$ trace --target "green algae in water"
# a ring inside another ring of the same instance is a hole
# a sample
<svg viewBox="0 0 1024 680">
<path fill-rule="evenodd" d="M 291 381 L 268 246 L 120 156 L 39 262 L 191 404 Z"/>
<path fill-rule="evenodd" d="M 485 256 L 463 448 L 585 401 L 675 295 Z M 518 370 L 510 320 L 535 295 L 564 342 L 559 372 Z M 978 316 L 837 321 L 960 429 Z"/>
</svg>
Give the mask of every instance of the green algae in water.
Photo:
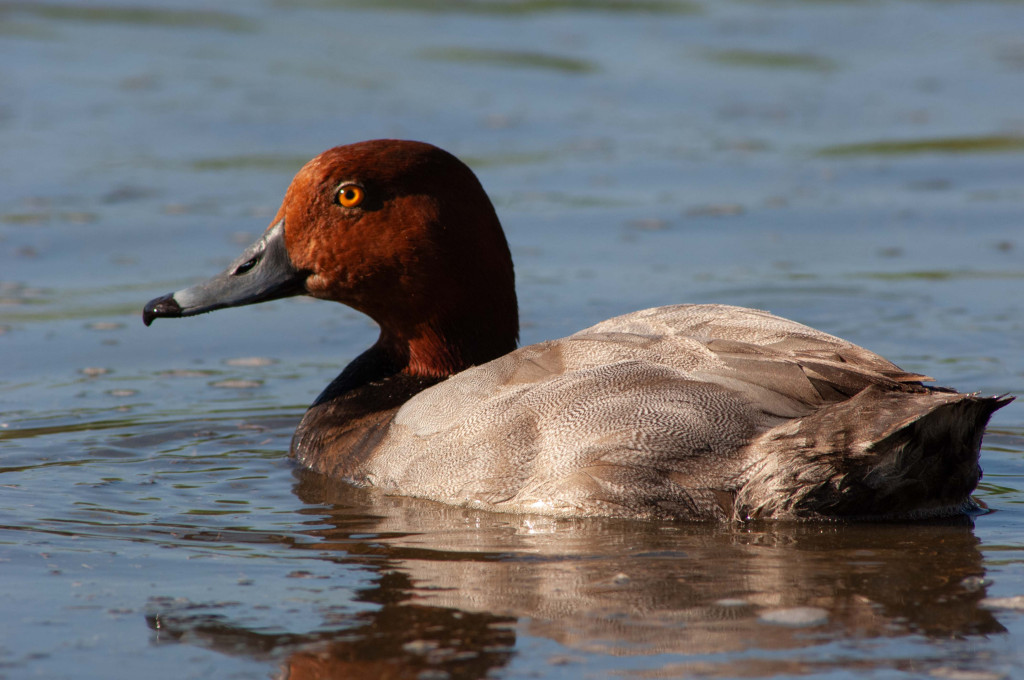
<svg viewBox="0 0 1024 680">
<path fill-rule="evenodd" d="M 702 7 L 696 3 L 685 0 L 503 0 L 442 0 L 438 2 L 424 2 L 420 0 L 276 0 L 278 5 L 296 5 L 330 8 L 358 8 L 378 10 L 402 10 L 435 13 L 450 13 L 496 15 L 523 15 L 558 12 L 602 12 L 628 14 L 655 14 L 672 15 L 701 13 Z"/>
<path fill-rule="evenodd" d="M 8 38 L 19 38 L 37 40 L 51 40 L 58 38 L 58 33 L 54 31 L 36 24 L 26 22 L 10 21 L 5 18 L 0 24 L 0 36 Z M 3 17 L 3 8 L 0 6 L 0 17 Z"/>
<path fill-rule="evenodd" d="M 50 221 L 51 217 L 50 213 L 34 212 L 18 212 L 12 213 L 0 214 L 0 222 L 7 224 L 18 225 L 35 225 L 44 223 Z"/>
<path fill-rule="evenodd" d="M 1024 271 L 989 271 L 967 270 L 917 270 L 901 272 L 867 272 L 853 276 L 859 278 L 889 281 L 906 281 L 911 280 L 938 281 L 984 279 L 1017 279 L 1024 278 Z"/>
<path fill-rule="evenodd" d="M 587 73 L 596 71 L 597 67 L 590 61 L 541 53 L 520 51 L 468 48 L 438 48 L 424 50 L 419 53 L 425 59 L 473 64 L 556 71 L 571 73 Z"/>
<path fill-rule="evenodd" d="M 179 10 L 111 5 L 100 5 L 84 6 L 76 4 L 55 4 L 32 2 L 14 2 L 0 4 L 0 17 L 9 13 L 29 14 L 42 19 L 103 23 L 118 23 L 183 28 L 209 28 L 232 32 L 250 31 L 255 28 L 254 22 L 232 14 L 211 10 Z"/>
<path fill-rule="evenodd" d="M 725 50 L 709 52 L 705 55 L 712 61 L 731 66 L 773 69 L 787 69 L 808 71 L 825 72 L 834 70 L 838 66 L 835 62 L 826 58 L 811 54 L 780 52 L 769 52 L 742 50 Z"/>
<path fill-rule="evenodd" d="M 889 140 L 828 146 L 821 149 L 818 154 L 822 156 L 858 156 L 877 155 L 894 156 L 933 153 L 956 154 L 1024 152 L 1024 137 L 1011 135 L 994 135 L 990 136 L 937 138 L 910 140 Z"/>
</svg>

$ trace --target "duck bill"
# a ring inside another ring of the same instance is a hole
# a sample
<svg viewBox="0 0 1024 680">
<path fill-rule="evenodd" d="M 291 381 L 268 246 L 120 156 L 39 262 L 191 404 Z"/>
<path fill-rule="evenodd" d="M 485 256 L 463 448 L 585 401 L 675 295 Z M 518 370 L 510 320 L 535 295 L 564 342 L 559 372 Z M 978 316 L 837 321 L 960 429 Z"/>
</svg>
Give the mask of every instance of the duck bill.
<svg viewBox="0 0 1024 680">
<path fill-rule="evenodd" d="M 305 283 L 308 273 L 296 269 L 288 254 L 284 237 L 284 220 L 272 225 L 258 241 L 248 248 L 222 273 L 202 283 L 152 300 L 143 309 L 143 321 L 147 327 L 158 317 L 173 318 L 191 316 L 223 308 L 242 306 L 306 293 Z"/>
</svg>

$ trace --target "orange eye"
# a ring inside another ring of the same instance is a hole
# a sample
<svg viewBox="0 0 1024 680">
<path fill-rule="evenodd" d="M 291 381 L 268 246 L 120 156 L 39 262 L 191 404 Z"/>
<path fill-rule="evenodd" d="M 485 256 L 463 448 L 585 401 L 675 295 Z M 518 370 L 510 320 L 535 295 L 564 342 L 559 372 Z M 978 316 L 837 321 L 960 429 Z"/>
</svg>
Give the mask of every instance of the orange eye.
<svg viewBox="0 0 1024 680">
<path fill-rule="evenodd" d="M 363 188 L 354 184 L 346 184 L 339 188 L 337 195 L 337 201 L 339 205 L 348 208 L 352 208 L 360 205 L 363 201 L 365 196 L 365 192 Z"/>
</svg>

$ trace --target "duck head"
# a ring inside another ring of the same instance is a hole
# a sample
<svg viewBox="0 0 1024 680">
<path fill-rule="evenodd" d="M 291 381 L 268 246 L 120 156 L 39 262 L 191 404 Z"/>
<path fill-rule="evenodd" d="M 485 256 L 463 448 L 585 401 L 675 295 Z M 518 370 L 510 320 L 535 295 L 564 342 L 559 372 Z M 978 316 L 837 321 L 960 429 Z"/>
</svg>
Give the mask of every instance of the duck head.
<svg viewBox="0 0 1024 680">
<path fill-rule="evenodd" d="M 443 377 L 514 350 L 519 330 L 511 255 L 494 209 L 474 173 L 453 155 L 425 143 L 396 140 L 375 140 L 330 149 L 308 162 L 295 176 L 270 227 L 223 272 L 202 283 L 149 301 L 142 316 L 147 327 L 157 317 L 180 317 L 298 295 L 338 301 L 368 315 L 380 325 L 381 335 L 373 350 L 396 371 L 427 377 Z"/>
</svg>

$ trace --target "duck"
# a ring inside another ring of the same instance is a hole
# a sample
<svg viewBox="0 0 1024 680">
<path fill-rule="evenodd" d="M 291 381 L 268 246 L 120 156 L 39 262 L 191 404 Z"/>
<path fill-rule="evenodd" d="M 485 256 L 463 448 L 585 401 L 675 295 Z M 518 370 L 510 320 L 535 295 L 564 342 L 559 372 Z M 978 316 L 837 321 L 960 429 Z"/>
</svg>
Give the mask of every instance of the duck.
<svg viewBox="0 0 1024 680">
<path fill-rule="evenodd" d="M 339 302 L 370 317 L 379 327 L 379 338 L 335 377 L 306 411 L 292 438 L 290 455 L 301 465 L 339 484 L 372 487 L 387 495 L 416 497 L 478 510 L 554 516 L 696 521 L 920 519 L 978 514 L 979 506 L 971 495 L 980 480 L 979 451 L 989 417 L 1013 397 L 985 397 L 924 384 L 932 381 L 845 340 L 768 312 L 721 304 L 677 304 L 638 311 L 606 320 L 564 338 L 518 347 L 519 321 L 512 257 L 499 217 L 479 180 L 465 163 L 438 147 L 418 141 L 379 139 L 330 148 L 305 164 L 294 177 L 269 228 L 223 272 L 206 281 L 154 299 L 144 306 L 143 323 L 302 295 Z"/>
</svg>

